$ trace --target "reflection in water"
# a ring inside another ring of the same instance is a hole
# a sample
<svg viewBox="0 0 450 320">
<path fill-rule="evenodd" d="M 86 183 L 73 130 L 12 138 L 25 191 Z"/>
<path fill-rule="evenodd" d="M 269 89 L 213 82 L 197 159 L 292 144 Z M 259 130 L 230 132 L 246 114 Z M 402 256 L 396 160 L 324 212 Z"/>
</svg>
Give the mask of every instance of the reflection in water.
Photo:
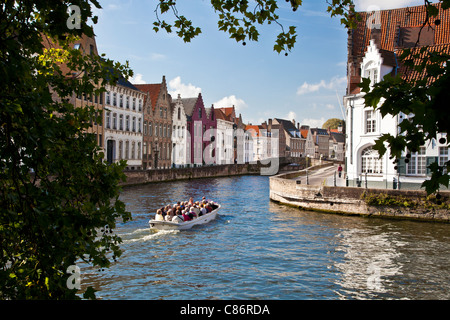
<svg viewBox="0 0 450 320">
<path fill-rule="evenodd" d="M 308 212 L 276 204 L 269 201 L 268 177 L 252 176 L 161 183 L 125 188 L 121 196 L 134 219 L 130 222 L 118 225 L 117 233 L 122 236 L 124 253 L 111 267 L 102 272 L 82 266 L 82 288 L 92 285 L 99 291 L 98 296 L 104 299 L 405 299 L 450 299 L 450 255 L 450 225 L 381 220 Z M 223 205 L 216 220 L 188 231 L 171 231 L 159 232 L 149 231 L 148 220 L 160 206 L 182 200 L 199 199 L 203 196 L 215 200 Z"/>
<path fill-rule="evenodd" d="M 394 276 L 401 276 L 402 263 L 400 257 L 401 254 L 396 249 L 404 244 L 391 239 L 389 233 L 380 230 L 351 229 L 344 230 L 339 235 L 341 245 L 336 250 L 344 252 L 344 261 L 336 263 L 336 267 L 342 273 L 341 280 L 337 283 L 342 286 L 344 291 L 350 295 L 355 294 L 354 298 L 367 298 L 367 295 L 373 295 L 387 293 L 389 288 L 388 278 Z"/>
</svg>

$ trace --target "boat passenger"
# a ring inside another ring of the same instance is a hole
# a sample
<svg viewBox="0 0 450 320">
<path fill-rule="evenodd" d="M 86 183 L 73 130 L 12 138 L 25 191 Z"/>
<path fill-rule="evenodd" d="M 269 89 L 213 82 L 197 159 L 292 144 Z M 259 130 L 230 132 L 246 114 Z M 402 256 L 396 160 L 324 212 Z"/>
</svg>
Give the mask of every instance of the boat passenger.
<svg viewBox="0 0 450 320">
<path fill-rule="evenodd" d="M 191 221 L 192 219 L 186 211 L 187 210 L 183 210 L 182 214 L 184 221 Z"/>
<path fill-rule="evenodd" d="M 190 209 L 194 209 L 190 211 L 194 211 L 197 217 L 199 215 L 200 211 L 199 207 L 197 205 L 193 207 Z"/>
<path fill-rule="evenodd" d="M 209 203 L 206 205 L 206 209 L 208 213 L 212 212 L 213 211 L 211 206 Z"/>
<path fill-rule="evenodd" d="M 207 211 L 204 204 L 201 205 L 200 214 L 198 215 L 203 215 L 207 214 Z"/>
<path fill-rule="evenodd" d="M 191 207 L 189 212 L 189 216 L 193 219 L 197 218 L 198 216 L 197 211 L 196 213 L 196 209 L 195 207 Z"/>
<path fill-rule="evenodd" d="M 190 198 L 188 203 L 192 205 L 194 204 L 193 198 L 192 197 Z"/>
<path fill-rule="evenodd" d="M 167 215 L 165 217 L 165 221 L 172 221 L 173 217 L 173 210 L 171 209 L 169 209 Z"/>
<path fill-rule="evenodd" d="M 161 209 L 158 209 L 156 214 L 155 216 L 155 220 L 160 221 L 164 221 L 164 217 L 163 217 Z"/>
<path fill-rule="evenodd" d="M 172 217 L 172 222 L 179 223 L 183 222 L 184 221 L 183 218 L 178 215 L 174 215 L 173 219 Z"/>
</svg>

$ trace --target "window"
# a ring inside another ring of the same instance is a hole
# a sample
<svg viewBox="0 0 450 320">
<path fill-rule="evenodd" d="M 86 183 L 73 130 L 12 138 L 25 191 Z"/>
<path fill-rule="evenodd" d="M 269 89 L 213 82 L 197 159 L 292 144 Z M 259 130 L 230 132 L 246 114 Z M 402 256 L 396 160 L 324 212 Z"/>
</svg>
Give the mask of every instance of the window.
<svg viewBox="0 0 450 320">
<path fill-rule="evenodd" d="M 133 98 L 133 101 L 132 110 L 136 110 L 136 98 Z"/>
<path fill-rule="evenodd" d="M 129 120 L 130 122 L 130 118 L 127 114 L 126 119 L 126 131 L 130 131 L 130 125 Z"/>
<path fill-rule="evenodd" d="M 129 141 L 126 141 L 125 146 L 125 152 L 124 159 L 129 159 Z"/>
<path fill-rule="evenodd" d="M 371 86 L 378 82 L 378 67 L 375 63 L 374 61 L 370 61 L 370 62 L 366 64 L 364 68 L 365 70 L 365 78 L 369 78 L 371 82 Z"/>
<path fill-rule="evenodd" d="M 117 115 L 115 112 L 113 115 L 113 122 L 112 126 L 115 131 L 117 128 Z"/>
<path fill-rule="evenodd" d="M 110 97 L 110 93 L 108 92 L 106 92 L 106 104 L 109 105 L 111 104 Z"/>
<path fill-rule="evenodd" d="M 141 144 L 142 143 L 138 142 L 137 147 L 137 159 L 140 160 L 141 158 Z"/>
<path fill-rule="evenodd" d="M 115 93 L 113 93 L 113 106 L 117 106 L 117 94 Z"/>
<path fill-rule="evenodd" d="M 147 123 L 148 122 L 144 121 L 143 132 L 144 135 L 147 135 Z"/>
<path fill-rule="evenodd" d="M 141 125 L 141 121 L 142 121 L 140 117 L 138 120 L 138 132 L 141 133 L 142 132 Z"/>
<path fill-rule="evenodd" d="M 160 116 L 162 119 L 163 115 L 163 109 L 164 108 L 160 107 Z"/>
<path fill-rule="evenodd" d="M 382 163 L 382 159 L 379 158 L 379 155 L 377 151 L 372 149 L 372 147 L 367 147 L 369 148 L 364 149 L 361 154 L 361 173 L 374 174 L 379 174 L 383 173 Z"/>
<path fill-rule="evenodd" d="M 129 109 L 130 108 L 129 101 L 129 96 L 126 96 L 126 109 Z"/>
<path fill-rule="evenodd" d="M 202 117 L 202 111 L 200 107 L 198 110 L 199 119 L 203 118 Z"/>
<path fill-rule="evenodd" d="M 119 103 L 120 108 L 123 108 L 123 94 L 120 94 Z"/>
<path fill-rule="evenodd" d="M 139 112 L 143 111 L 142 110 L 142 101 L 143 100 L 139 99 Z"/>
<path fill-rule="evenodd" d="M 119 130 L 123 130 L 123 115 L 121 115 L 123 114 L 119 115 Z"/>
<path fill-rule="evenodd" d="M 375 114 L 376 114 L 374 110 L 366 110 L 365 113 L 365 133 L 372 133 L 376 131 L 376 121 Z"/>
<path fill-rule="evenodd" d="M 106 128 L 109 129 L 110 129 L 110 112 L 106 112 Z"/>
<path fill-rule="evenodd" d="M 123 159 L 123 141 L 119 141 L 119 152 L 118 159 L 121 160 Z"/>
<path fill-rule="evenodd" d="M 132 122 L 132 131 L 135 132 L 136 132 L 136 117 L 133 117 Z"/>
<path fill-rule="evenodd" d="M 439 163 L 438 161 L 439 166 L 444 166 L 443 172 L 446 173 L 447 173 L 447 169 L 446 165 L 449 160 L 449 151 L 448 147 L 439 147 Z"/>
<path fill-rule="evenodd" d="M 410 161 L 407 165 L 407 174 L 412 175 L 426 175 L 426 166 L 427 168 L 426 159 L 426 151 L 425 147 L 420 147 L 420 148 L 419 152 L 410 153 L 411 155 Z M 408 149 L 406 153 L 409 153 Z"/>
<path fill-rule="evenodd" d="M 149 125 L 149 129 L 148 130 L 149 136 L 152 136 L 153 132 L 152 126 L 152 122 L 150 122 Z"/>
<path fill-rule="evenodd" d="M 178 108 L 178 120 L 181 120 L 181 108 Z"/>
<path fill-rule="evenodd" d="M 159 136 L 158 135 L 158 132 L 159 128 L 158 127 L 158 123 L 155 123 L 155 137 Z"/>
</svg>

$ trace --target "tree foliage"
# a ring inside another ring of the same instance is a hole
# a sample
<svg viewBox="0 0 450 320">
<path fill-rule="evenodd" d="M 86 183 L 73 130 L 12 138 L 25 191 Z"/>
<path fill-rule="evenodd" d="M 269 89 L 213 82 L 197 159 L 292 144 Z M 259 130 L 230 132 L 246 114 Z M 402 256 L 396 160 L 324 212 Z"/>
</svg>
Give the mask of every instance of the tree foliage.
<svg viewBox="0 0 450 320">
<path fill-rule="evenodd" d="M 297 34 L 296 26 L 285 27 L 280 23 L 279 8 L 278 0 L 258 0 L 254 1 L 246 0 L 211 0 L 211 5 L 218 18 L 218 29 L 229 34 L 230 38 L 235 40 L 240 43 L 246 46 L 246 41 L 258 41 L 260 34 L 258 30 L 258 26 L 275 24 L 279 27 L 280 31 L 276 38 L 273 48 L 277 53 L 285 52 L 286 56 L 292 50 L 296 42 Z M 201 33 L 201 28 L 193 26 L 192 21 L 179 13 L 176 4 L 177 0 L 159 0 L 156 10 L 156 18 L 153 29 L 157 32 L 162 29 L 169 33 L 175 29 L 178 36 L 186 42 L 189 42 Z M 328 12 L 332 15 L 338 15 L 342 16 L 341 22 L 348 25 L 352 25 L 351 13 L 355 11 L 353 8 L 347 9 L 348 5 L 353 1 L 343 0 L 329 2 Z M 296 12 L 302 4 L 303 0 L 285 0 L 289 4 L 292 11 Z M 161 16 L 168 12 L 172 12 L 174 18 L 172 22 L 161 20 Z"/>
<path fill-rule="evenodd" d="M 118 218 L 125 222 L 131 218 L 123 203 L 118 200 L 119 193 L 118 182 L 124 178 L 123 169 L 125 164 L 104 165 L 102 150 L 98 147 L 96 136 L 88 132 L 92 121 L 101 122 L 101 116 L 94 107 L 75 108 L 71 100 L 75 95 L 101 94 L 106 83 L 114 83 L 120 75 L 131 75 L 128 68 L 103 57 L 84 55 L 70 45 L 75 39 L 83 34 L 93 36 L 93 29 L 83 22 L 80 29 L 69 29 L 67 22 L 70 16 L 69 6 L 74 3 L 80 8 L 81 18 L 85 22 L 92 17 L 91 4 L 99 8 L 98 1 L 25 0 L 15 1 L 6 0 L 0 6 L 0 211 L 0 298 L 5 299 L 78 299 L 77 290 L 67 285 L 69 267 L 81 260 L 99 267 L 108 267 L 111 259 L 120 256 L 120 238 L 113 233 Z M 43 48 L 43 39 L 47 39 L 55 45 L 48 49 Z M 66 74 L 63 64 L 78 72 Z M 93 289 L 89 288 L 87 297 L 93 297 Z"/>
<path fill-rule="evenodd" d="M 323 125 L 322 128 L 324 129 L 328 129 L 328 128 L 332 129 L 336 129 L 340 126 L 342 126 L 344 125 L 344 121 L 342 119 L 334 118 L 330 118 L 332 119 L 328 119 Z"/>
</svg>

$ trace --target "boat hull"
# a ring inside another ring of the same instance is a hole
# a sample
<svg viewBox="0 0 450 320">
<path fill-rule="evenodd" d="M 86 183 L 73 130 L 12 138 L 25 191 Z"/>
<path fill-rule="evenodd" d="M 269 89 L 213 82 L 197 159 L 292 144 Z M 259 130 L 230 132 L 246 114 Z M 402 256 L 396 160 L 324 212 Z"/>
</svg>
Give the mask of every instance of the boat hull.
<svg viewBox="0 0 450 320">
<path fill-rule="evenodd" d="M 194 226 L 208 223 L 216 218 L 217 215 L 220 208 L 220 204 L 216 209 L 209 213 L 192 220 L 179 223 L 164 221 L 153 220 L 153 219 L 149 221 L 150 229 L 155 230 L 186 230 L 190 229 Z"/>
</svg>

